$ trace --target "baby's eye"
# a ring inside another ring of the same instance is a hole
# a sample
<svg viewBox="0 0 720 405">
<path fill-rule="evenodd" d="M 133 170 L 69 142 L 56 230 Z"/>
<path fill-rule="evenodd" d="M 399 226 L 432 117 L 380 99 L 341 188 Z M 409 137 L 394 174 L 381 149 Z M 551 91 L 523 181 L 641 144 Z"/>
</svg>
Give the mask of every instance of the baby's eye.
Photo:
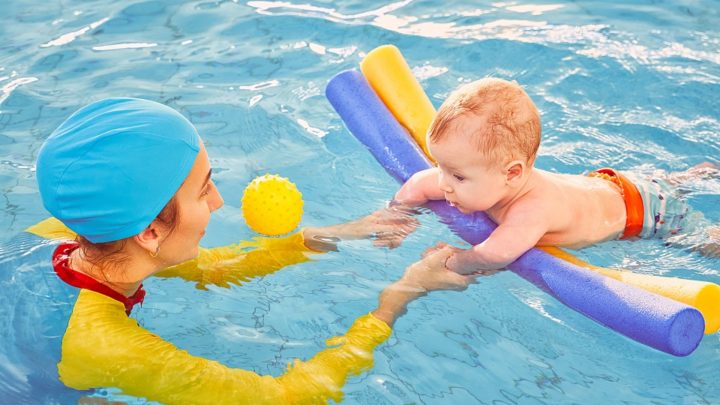
<svg viewBox="0 0 720 405">
<path fill-rule="evenodd" d="M 462 176 L 455 174 L 453 174 L 453 177 L 457 180 L 461 182 L 465 180 L 466 179 Z"/>
</svg>

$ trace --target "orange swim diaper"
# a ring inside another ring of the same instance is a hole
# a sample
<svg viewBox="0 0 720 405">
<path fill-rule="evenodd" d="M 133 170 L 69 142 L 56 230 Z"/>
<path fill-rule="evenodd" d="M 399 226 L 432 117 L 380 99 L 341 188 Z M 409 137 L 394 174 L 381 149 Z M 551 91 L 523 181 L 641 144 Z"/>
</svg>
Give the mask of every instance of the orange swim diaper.
<svg viewBox="0 0 720 405">
<path fill-rule="evenodd" d="M 588 176 L 601 178 L 616 184 L 620 189 L 626 208 L 627 217 L 624 231 L 620 239 L 626 239 L 640 235 L 643 228 L 644 210 L 644 204 L 640 193 L 638 189 L 633 183 L 620 173 L 610 168 L 602 168 L 588 174 Z"/>
</svg>

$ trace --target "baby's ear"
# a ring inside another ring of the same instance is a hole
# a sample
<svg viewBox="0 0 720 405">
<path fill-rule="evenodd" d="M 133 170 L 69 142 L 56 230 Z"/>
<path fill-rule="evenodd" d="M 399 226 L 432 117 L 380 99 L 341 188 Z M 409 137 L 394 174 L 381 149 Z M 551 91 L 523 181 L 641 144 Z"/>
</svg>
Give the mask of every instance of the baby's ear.
<svg viewBox="0 0 720 405">
<path fill-rule="evenodd" d="M 525 173 L 526 167 L 525 163 L 519 160 L 515 160 L 507 164 L 505 168 L 506 172 L 505 171 L 506 179 L 506 183 L 511 185 L 521 179 Z"/>
</svg>

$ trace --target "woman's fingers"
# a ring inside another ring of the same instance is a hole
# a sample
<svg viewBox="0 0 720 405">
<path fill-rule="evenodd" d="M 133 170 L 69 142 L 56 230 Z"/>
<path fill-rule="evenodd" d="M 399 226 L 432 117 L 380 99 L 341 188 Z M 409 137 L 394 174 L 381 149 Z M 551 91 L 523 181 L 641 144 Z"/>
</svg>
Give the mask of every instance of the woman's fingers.
<svg viewBox="0 0 720 405">
<path fill-rule="evenodd" d="M 426 257 L 431 254 L 450 245 L 444 242 L 439 242 L 434 245 L 436 246 L 431 246 L 424 251 L 420 256 L 421 257 Z"/>
<path fill-rule="evenodd" d="M 419 223 L 415 218 L 408 218 L 408 219 L 399 223 L 387 223 L 379 225 L 371 235 L 374 240 L 373 244 L 376 246 L 394 248 L 399 246 L 406 237 L 414 231 Z"/>
<path fill-rule="evenodd" d="M 452 271 L 445 269 L 445 271 L 449 288 L 448 289 L 458 290 L 462 290 L 466 289 L 468 285 L 474 282 L 477 276 L 467 276 L 461 275 Z"/>
<path fill-rule="evenodd" d="M 436 245 L 428 248 L 421 254 L 421 257 L 425 258 L 427 256 L 435 252 L 448 246 L 451 246 L 446 243 L 442 242 L 438 242 Z"/>
</svg>

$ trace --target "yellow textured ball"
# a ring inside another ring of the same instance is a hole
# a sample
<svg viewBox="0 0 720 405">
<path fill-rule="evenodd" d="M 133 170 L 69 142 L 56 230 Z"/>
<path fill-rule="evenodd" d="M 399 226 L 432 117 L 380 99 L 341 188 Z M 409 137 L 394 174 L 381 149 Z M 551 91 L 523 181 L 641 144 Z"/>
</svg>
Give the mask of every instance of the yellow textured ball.
<svg viewBox="0 0 720 405">
<path fill-rule="evenodd" d="M 251 229 L 259 233 L 267 235 L 280 235 L 288 233 L 295 229 L 300 222 L 303 211 L 303 204 L 302 195 L 295 185 L 286 178 L 275 175 L 266 174 L 256 178 L 246 187 L 242 199 L 242 212 L 246 222 Z"/>
</svg>

